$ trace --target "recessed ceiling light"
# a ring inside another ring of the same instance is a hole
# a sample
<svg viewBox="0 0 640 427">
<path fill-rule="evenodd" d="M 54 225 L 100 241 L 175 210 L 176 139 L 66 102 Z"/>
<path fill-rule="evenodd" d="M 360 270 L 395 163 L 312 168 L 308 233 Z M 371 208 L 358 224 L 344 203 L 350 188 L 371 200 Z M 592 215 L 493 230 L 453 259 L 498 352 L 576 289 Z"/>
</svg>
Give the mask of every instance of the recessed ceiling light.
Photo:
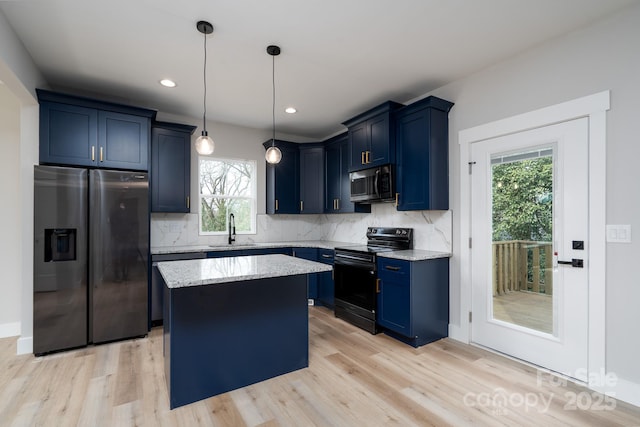
<svg viewBox="0 0 640 427">
<path fill-rule="evenodd" d="M 287 107 L 285 110 L 286 113 L 293 114 L 297 112 L 296 108 L 292 107 Z"/>
<path fill-rule="evenodd" d="M 160 79 L 160 84 L 166 87 L 171 88 L 176 87 L 176 83 L 173 81 L 169 79 L 162 79 L 161 81 Z"/>
</svg>

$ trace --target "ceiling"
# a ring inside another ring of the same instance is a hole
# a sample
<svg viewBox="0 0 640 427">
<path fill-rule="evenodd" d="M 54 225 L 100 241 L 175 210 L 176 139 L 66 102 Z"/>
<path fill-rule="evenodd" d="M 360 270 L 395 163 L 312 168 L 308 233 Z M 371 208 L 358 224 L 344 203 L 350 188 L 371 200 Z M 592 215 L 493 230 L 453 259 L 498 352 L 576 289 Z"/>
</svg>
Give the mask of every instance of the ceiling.
<svg viewBox="0 0 640 427">
<path fill-rule="evenodd" d="M 278 44 L 283 53 L 275 59 L 276 91 L 276 124 L 278 132 L 321 140 L 344 129 L 340 123 L 386 100 L 406 102 L 520 52 L 598 20 L 637 0 L 236 0 L 107 0 L 0 0 L 0 8 L 53 90 L 80 93 L 194 118 L 194 124 L 200 124 L 203 111 L 203 35 L 196 30 L 197 20 L 209 20 L 216 30 L 207 39 L 207 119 L 261 129 L 272 129 L 272 57 L 266 53 L 266 45 Z M 158 81 L 170 77 L 179 85 L 172 89 L 161 87 Z M 299 112 L 292 115 L 284 113 L 285 106 L 295 106 Z"/>
</svg>

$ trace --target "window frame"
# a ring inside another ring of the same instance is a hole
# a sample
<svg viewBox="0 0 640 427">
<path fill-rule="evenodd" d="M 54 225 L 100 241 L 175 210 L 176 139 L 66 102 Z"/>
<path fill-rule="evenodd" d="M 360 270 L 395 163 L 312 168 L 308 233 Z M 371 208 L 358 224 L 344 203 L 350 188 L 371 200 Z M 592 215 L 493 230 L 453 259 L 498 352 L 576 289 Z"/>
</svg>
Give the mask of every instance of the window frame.
<svg viewBox="0 0 640 427">
<path fill-rule="evenodd" d="M 198 174 L 197 178 L 198 188 L 198 234 L 204 236 L 224 236 L 228 235 L 229 231 L 228 227 L 229 223 L 228 216 L 225 220 L 225 231 L 203 231 L 202 210 L 202 198 L 221 198 L 235 200 L 248 200 L 250 205 L 250 231 L 237 231 L 236 235 L 246 235 L 257 234 L 257 165 L 257 161 L 249 159 L 227 158 L 198 155 Z M 203 195 L 201 189 L 201 170 L 203 161 L 213 161 L 229 163 L 246 163 L 251 164 L 253 170 L 251 178 L 251 197 L 241 196 L 235 196 Z"/>
</svg>

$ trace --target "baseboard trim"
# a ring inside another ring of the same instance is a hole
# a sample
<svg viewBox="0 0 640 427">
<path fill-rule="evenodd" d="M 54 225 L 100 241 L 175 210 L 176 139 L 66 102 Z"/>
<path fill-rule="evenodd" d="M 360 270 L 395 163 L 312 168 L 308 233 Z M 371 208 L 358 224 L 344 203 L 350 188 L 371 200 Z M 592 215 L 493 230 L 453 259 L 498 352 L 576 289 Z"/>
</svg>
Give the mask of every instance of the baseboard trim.
<svg viewBox="0 0 640 427">
<path fill-rule="evenodd" d="M 600 392 L 606 395 L 635 406 L 640 407 L 640 384 L 635 383 L 630 381 L 618 378 L 614 380 L 607 377 L 607 382 L 611 382 L 611 384 L 605 384 L 601 386 L 592 387 L 593 390 Z"/>
<path fill-rule="evenodd" d="M 34 353 L 33 352 L 33 339 L 32 335 L 27 337 L 20 337 L 17 341 L 17 355 L 28 354 Z"/>
<path fill-rule="evenodd" d="M 12 322 L 8 323 L 0 324 L 0 338 L 5 338 L 10 337 L 19 336 L 21 331 L 21 322 Z"/>
</svg>

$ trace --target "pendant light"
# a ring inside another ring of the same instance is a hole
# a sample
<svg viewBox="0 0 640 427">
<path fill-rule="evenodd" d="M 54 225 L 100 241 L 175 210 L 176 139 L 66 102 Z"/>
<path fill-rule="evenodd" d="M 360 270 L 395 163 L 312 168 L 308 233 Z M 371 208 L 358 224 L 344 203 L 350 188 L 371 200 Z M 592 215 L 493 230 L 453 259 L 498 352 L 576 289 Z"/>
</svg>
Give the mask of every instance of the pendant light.
<svg viewBox="0 0 640 427">
<path fill-rule="evenodd" d="M 268 54 L 272 56 L 272 133 L 272 146 L 268 148 L 265 154 L 266 161 L 271 164 L 276 164 L 280 162 L 282 157 L 282 153 L 280 149 L 275 146 L 275 56 L 279 55 L 281 51 L 279 47 L 274 45 L 271 45 L 266 48 Z"/>
<path fill-rule="evenodd" d="M 199 21 L 196 26 L 198 31 L 204 35 L 204 65 L 203 78 L 204 82 L 203 121 L 203 127 L 202 134 L 196 139 L 195 144 L 196 151 L 201 155 L 209 155 L 213 153 L 215 146 L 213 139 L 209 137 L 206 128 L 206 95 L 207 91 L 206 80 L 207 50 L 206 45 L 207 35 L 213 33 L 213 28 L 212 24 L 206 21 Z"/>
</svg>

